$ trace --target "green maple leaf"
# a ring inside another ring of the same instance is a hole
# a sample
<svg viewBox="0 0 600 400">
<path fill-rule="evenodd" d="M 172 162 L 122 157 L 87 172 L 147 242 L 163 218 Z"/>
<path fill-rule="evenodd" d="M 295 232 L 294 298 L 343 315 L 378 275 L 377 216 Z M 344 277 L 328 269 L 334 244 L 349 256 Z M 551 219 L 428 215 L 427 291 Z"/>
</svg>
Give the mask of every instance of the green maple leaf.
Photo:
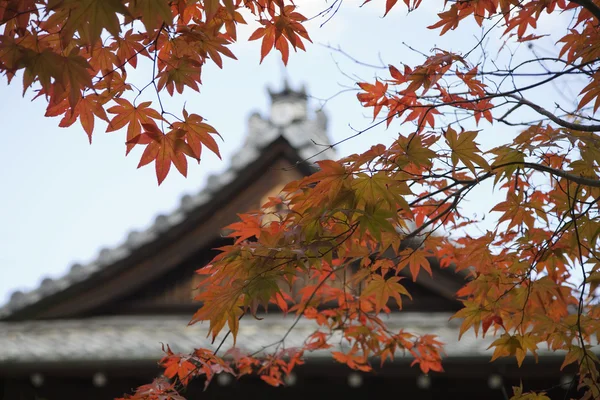
<svg viewBox="0 0 600 400">
<path fill-rule="evenodd" d="M 481 156 L 481 152 L 477 145 L 474 141 L 477 135 L 477 131 L 466 131 L 458 135 L 456 131 L 449 127 L 445 134 L 446 141 L 452 152 L 451 157 L 452 163 L 455 167 L 460 161 L 475 175 L 475 164 L 487 170 L 490 168 L 486 160 Z"/>
</svg>

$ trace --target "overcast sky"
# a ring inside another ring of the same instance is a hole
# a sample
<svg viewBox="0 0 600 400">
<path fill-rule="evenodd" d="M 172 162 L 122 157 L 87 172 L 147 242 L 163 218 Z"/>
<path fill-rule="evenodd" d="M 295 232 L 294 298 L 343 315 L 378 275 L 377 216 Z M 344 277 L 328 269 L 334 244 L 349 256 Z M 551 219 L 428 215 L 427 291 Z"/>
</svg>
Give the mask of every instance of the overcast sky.
<svg viewBox="0 0 600 400">
<path fill-rule="evenodd" d="M 209 174 L 223 170 L 228 166 L 231 154 L 240 147 L 246 134 L 247 117 L 255 110 L 267 117 L 269 102 L 266 87 L 279 88 L 285 74 L 294 88 L 305 83 L 310 95 L 320 99 L 330 98 L 346 88 L 355 87 L 353 80 L 370 80 L 386 71 L 364 67 L 325 46 L 339 47 L 363 62 L 379 65 L 405 63 L 413 66 L 424 59 L 403 43 L 425 52 L 435 47 L 466 52 L 477 43 L 481 30 L 473 24 L 464 24 L 467 28 L 440 38 L 436 32 L 425 28 L 435 22 L 437 9 L 427 5 L 441 2 L 426 1 L 420 10 L 408 15 L 402 2 L 383 20 L 384 1 L 376 0 L 359 9 L 358 0 L 346 0 L 337 15 L 322 27 L 323 19 L 316 19 L 308 25 L 314 44 L 307 46 L 308 53 L 292 53 L 286 73 L 275 51 L 259 66 L 260 42 L 244 42 L 254 28 L 242 28 L 239 33 L 240 42 L 231 46 L 239 61 L 225 59 L 222 71 L 210 64 L 203 69 L 203 83 L 200 94 L 186 89 L 183 96 L 168 102 L 164 107 L 178 114 L 184 101 L 188 111 L 202 115 L 223 135 L 221 146 L 223 161 L 207 156 L 200 165 L 190 163 L 187 179 L 180 176 L 174 168 L 163 184 L 158 188 L 153 165 L 136 170 L 140 152 L 135 150 L 125 158 L 124 132 L 103 133 L 106 125 L 98 122 L 92 146 L 78 123 L 67 129 L 58 127 L 59 118 L 44 118 L 45 104 L 43 100 L 30 101 L 31 93 L 21 98 L 22 85 L 18 76 L 8 87 L 5 78 L 0 78 L 0 157 L 3 166 L 0 170 L 0 303 L 4 303 L 14 290 L 34 289 L 44 277 L 61 277 L 76 262 L 85 263 L 95 258 L 101 248 L 118 245 L 130 230 L 141 230 L 151 225 L 156 215 L 169 212 L 176 208 L 183 193 L 197 193 L 204 185 Z M 329 117 L 329 134 L 332 142 L 336 142 L 369 125 L 371 113 L 359 107 L 355 90 L 343 92 L 326 102 L 324 109 Z M 394 124 L 388 129 L 374 129 L 337 147 L 340 156 L 360 151 L 375 143 L 390 143 L 399 132 L 409 133 L 410 129 Z M 500 143 L 514 135 L 515 130 L 494 126 L 480 140 L 486 148 Z M 488 50 L 499 66 L 508 66 L 510 53 L 505 50 L 496 58 L 500 43 L 497 29 L 489 37 Z M 317 14 L 326 3 L 318 0 L 299 0 L 300 11 L 308 17 Z M 470 200 L 473 213 L 487 212 L 489 196 L 481 191 Z M 564 24 L 565 15 L 545 19 L 545 27 Z M 531 52 L 523 46 L 508 46 L 517 51 L 515 57 L 531 57 Z M 555 52 L 550 39 L 547 48 L 539 51 Z M 310 99 L 313 110 L 321 105 L 318 100 Z"/>
</svg>

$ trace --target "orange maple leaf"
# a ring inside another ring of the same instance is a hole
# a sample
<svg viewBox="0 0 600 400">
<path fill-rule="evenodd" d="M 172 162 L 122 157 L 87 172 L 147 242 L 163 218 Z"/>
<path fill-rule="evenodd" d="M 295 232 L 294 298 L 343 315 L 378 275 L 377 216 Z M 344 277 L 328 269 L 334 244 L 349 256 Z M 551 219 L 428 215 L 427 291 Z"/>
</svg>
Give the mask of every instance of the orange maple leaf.
<svg viewBox="0 0 600 400">
<path fill-rule="evenodd" d="M 199 91 L 198 83 L 200 83 L 201 68 L 202 64 L 196 60 L 186 56 L 187 57 L 173 57 L 164 63 L 166 67 L 157 75 L 158 80 L 157 87 L 159 91 L 166 87 L 169 94 L 173 96 L 175 88 L 180 95 L 186 85 L 196 91 Z"/>
<path fill-rule="evenodd" d="M 145 132 L 127 143 L 133 143 L 148 144 L 141 157 L 138 168 L 148 164 L 153 161 L 155 162 L 156 173 L 159 186 L 166 177 L 173 163 L 177 169 L 183 176 L 187 176 L 187 160 L 185 154 L 194 158 L 194 154 L 189 146 L 183 139 L 186 133 L 181 130 L 172 130 L 164 135 L 155 124 L 142 124 Z"/>
<path fill-rule="evenodd" d="M 374 107 L 373 115 L 373 119 L 375 119 L 381 110 L 383 106 L 387 105 L 388 101 L 387 94 L 388 84 L 384 84 L 377 79 L 374 85 L 367 83 L 358 83 L 359 87 L 367 93 L 358 93 L 357 96 L 358 100 L 362 103 L 364 107 Z"/>
<path fill-rule="evenodd" d="M 280 51 L 284 65 L 288 65 L 289 51 L 288 41 L 296 51 L 297 48 L 305 50 L 302 38 L 312 42 L 306 30 L 302 24 L 307 19 L 301 14 L 294 11 L 296 7 L 292 5 L 286 5 L 281 11 L 279 15 L 275 15 L 274 11 L 271 12 L 271 20 L 262 19 L 259 21 L 263 26 L 254 31 L 248 40 L 251 41 L 263 38 L 261 49 L 261 63 L 271 50 L 275 48 Z"/>
<path fill-rule="evenodd" d="M 196 159 L 200 160 L 202 152 L 202 146 L 205 146 L 220 158 L 221 158 L 218 146 L 211 134 L 217 135 L 221 137 L 217 132 L 214 127 L 204 122 L 202 117 L 196 114 L 189 114 L 184 108 L 183 112 L 184 120 L 181 122 L 177 122 L 173 123 L 173 128 L 186 132 L 186 139 L 188 144 L 191 148 Z"/>
<path fill-rule="evenodd" d="M 409 265 L 410 272 L 414 282 L 418 276 L 418 275 L 421 268 L 425 269 L 431 277 L 432 273 L 431 266 L 426 254 L 425 251 L 418 249 L 406 249 L 398 254 L 400 261 L 398 264 L 398 271 Z"/>
<path fill-rule="evenodd" d="M 67 112 L 59 124 L 60 127 L 67 127 L 72 125 L 79 118 L 81 124 L 88 137 L 90 144 L 92 141 L 92 135 L 94 127 L 94 116 L 95 116 L 107 122 L 109 121 L 104 109 L 104 104 L 107 99 L 95 94 L 90 94 L 81 99 L 73 110 L 73 112 Z"/>
<path fill-rule="evenodd" d="M 148 56 L 145 46 L 142 43 L 144 36 L 138 33 L 133 33 L 132 28 L 121 37 L 115 37 L 113 42 L 110 46 L 113 51 L 116 50 L 116 57 L 120 65 L 128 63 L 135 68 L 137 67 L 137 56 L 140 55 Z"/>
<path fill-rule="evenodd" d="M 162 120 L 161 116 L 157 111 L 150 107 L 151 103 L 150 101 L 135 106 L 127 100 L 122 98 L 115 98 L 114 101 L 119 105 L 108 108 L 107 113 L 116 114 L 109 123 L 106 132 L 111 132 L 127 126 L 127 144 L 126 155 L 137 144 L 133 142 L 135 138 L 140 136 L 142 132 L 142 124 L 156 125 L 154 120 Z"/>
</svg>

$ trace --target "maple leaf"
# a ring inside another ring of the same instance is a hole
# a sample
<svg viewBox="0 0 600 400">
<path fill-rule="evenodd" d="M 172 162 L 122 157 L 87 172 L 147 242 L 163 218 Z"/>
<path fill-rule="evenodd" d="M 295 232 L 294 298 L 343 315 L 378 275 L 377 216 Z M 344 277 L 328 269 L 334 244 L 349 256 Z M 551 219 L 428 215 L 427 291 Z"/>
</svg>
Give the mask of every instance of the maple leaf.
<svg viewBox="0 0 600 400">
<path fill-rule="evenodd" d="M 475 164 L 487 170 L 490 168 L 487 162 L 479 153 L 481 153 L 477 145 L 474 141 L 478 133 L 474 131 L 466 131 L 458 135 L 456 131 L 449 126 L 444 135 L 448 145 L 452 151 L 451 158 L 453 165 L 456 166 L 460 160 L 474 175 L 476 172 L 474 163 Z"/>
<path fill-rule="evenodd" d="M 465 84 L 468 88 L 470 93 L 475 96 L 481 97 L 485 96 L 485 90 L 486 86 L 481 80 L 477 79 L 478 68 L 479 67 L 475 66 L 465 73 L 462 73 L 457 70 L 456 74 Z"/>
<path fill-rule="evenodd" d="M 153 32 L 164 24 L 171 25 L 173 20 L 173 16 L 169 4 L 169 0 L 132 0 L 130 3 L 130 11 L 132 15 L 139 15 L 141 20 L 145 27 L 147 32 Z"/>
<path fill-rule="evenodd" d="M 459 318 L 464 319 L 459 330 L 459 340 L 466 331 L 473 327 L 475 335 L 478 335 L 479 328 L 482 318 L 483 311 L 478 303 L 471 301 L 463 301 L 463 308 L 454 314 L 451 319 Z"/>
<path fill-rule="evenodd" d="M 524 224 L 531 229 L 534 225 L 535 221 L 532 210 L 528 209 L 524 203 L 522 192 L 516 193 L 508 192 L 506 201 L 497 204 L 489 211 L 495 211 L 504 212 L 498 222 L 509 221 L 508 227 L 505 229 L 510 230 L 512 227 Z"/>
<path fill-rule="evenodd" d="M 323 189 L 327 194 L 328 199 L 332 201 L 336 198 L 344 186 L 345 180 L 344 178 L 348 176 L 348 174 L 343 164 L 332 160 L 323 160 L 316 163 L 319 165 L 319 171 L 312 176 L 313 180 L 319 182 L 316 190 Z"/>
<path fill-rule="evenodd" d="M 73 48 L 70 53 L 66 56 L 56 53 L 49 49 L 45 49 L 40 52 L 33 51 L 28 49 L 20 60 L 25 69 L 23 76 L 24 93 L 31 86 L 33 82 L 38 81 L 46 93 L 51 95 L 49 102 L 51 106 L 60 103 L 65 97 L 68 98 L 69 104 L 73 109 L 82 97 L 82 90 L 91 87 L 92 83 L 90 71 L 92 69 L 86 59 L 79 55 L 79 49 Z"/>
<path fill-rule="evenodd" d="M 16 71 L 22 67 L 22 60 L 26 49 L 17 42 L 13 37 L 5 35 L 0 35 L 0 70 L 4 71 L 7 77 L 8 83 L 10 83 L 15 74 Z"/>
<path fill-rule="evenodd" d="M 483 319 L 482 324 L 482 330 L 484 338 L 486 336 L 485 335 L 490 327 L 494 324 L 498 325 L 503 326 L 503 322 L 501 317 L 496 315 L 493 315 Z"/>
<path fill-rule="evenodd" d="M 386 7 L 384 16 L 386 16 L 389 12 L 394 6 L 397 2 L 399 0 L 386 0 Z"/>
<path fill-rule="evenodd" d="M 417 280 L 418 275 L 421 268 L 425 269 L 431 277 L 432 273 L 431 266 L 426 254 L 423 250 L 417 249 L 406 249 L 398 254 L 400 260 L 398 264 L 398 268 L 401 269 L 408 266 L 414 282 Z"/>
<path fill-rule="evenodd" d="M 517 387 L 513 387 L 513 396 L 509 400 L 551 400 L 546 394 L 546 393 L 542 391 L 538 392 L 533 392 L 523 393 L 523 389 L 522 384 Z"/>
<path fill-rule="evenodd" d="M 66 98 L 72 110 L 82 98 L 82 91 L 92 86 L 90 70 L 92 69 L 85 59 L 78 54 L 78 49 L 74 47 L 67 57 L 44 48 L 40 53 L 27 48 L 19 62 L 24 68 L 23 79 L 24 93 L 36 80 L 42 86 L 42 90 L 38 92 L 38 96 L 45 94 L 48 99 L 49 107 L 54 107 L 61 103 Z"/>
<path fill-rule="evenodd" d="M 416 357 L 411 364 L 411 366 L 418 364 L 422 372 L 426 375 L 430 371 L 443 372 L 443 368 L 441 362 L 441 354 L 443 343 L 437 340 L 436 336 L 427 334 L 421 336 L 417 339 L 413 349 L 411 349 L 411 353 Z"/>
<path fill-rule="evenodd" d="M 351 369 L 358 370 L 365 372 L 369 372 L 372 369 L 368 363 L 365 357 L 353 354 L 347 354 L 340 352 L 335 351 L 331 353 L 334 359 L 340 363 L 348 365 Z"/>
<path fill-rule="evenodd" d="M 133 396 L 127 395 L 123 398 L 116 400 L 186 400 L 177 393 L 174 387 L 174 383 L 170 382 L 168 378 L 164 376 L 154 379 L 151 383 L 137 387 Z"/>
<path fill-rule="evenodd" d="M 216 27 L 223 25 L 225 26 L 226 33 L 232 41 L 237 41 L 237 24 L 246 24 L 246 22 L 240 13 L 233 8 L 231 10 L 226 7 L 219 7 L 216 15 L 213 19 L 209 21 L 208 25 Z M 228 4 L 231 0 L 227 0 Z"/>
<path fill-rule="evenodd" d="M 459 24 L 460 20 L 466 17 L 466 15 L 459 15 L 459 8 L 453 4 L 448 11 L 443 12 L 438 14 L 440 21 L 428 27 L 430 29 L 434 29 L 442 27 L 440 34 L 440 36 L 444 34 L 449 30 L 453 30 L 457 28 Z"/>
<path fill-rule="evenodd" d="M 222 54 L 237 61 L 237 59 L 230 49 L 225 46 L 231 43 L 225 35 L 219 33 L 215 34 L 209 25 L 195 25 L 190 28 L 180 28 L 179 31 L 186 41 L 190 42 L 193 47 L 194 51 L 200 54 L 205 58 L 210 58 L 219 68 L 223 68 Z"/>
<path fill-rule="evenodd" d="M 166 87 L 169 94 L 173 96 L 175 88 L 180 95 L 186 85 L 196 91 L 199 91 L 198 83 L 200 82 L 201 67 L 201 63 L 198 61 L 188 57 L 176 57 L 169 60 L 166 68 L 157 75 L 158 81 L 157 86 L 159 91 Z"/>
<path fill-rule="evenodd" d="M 92 135 L 94 128 L 94 122 L 95 116 L 107 122 L 109 121 L 104 109 L 104 105 L 106 99 L 94 94 L 90 94 L 82 98 L 77 104 L 73 112 L 68 112 L 64 117 L 59 124 L 60 127 L 66 127 L 70 126 L 79 119 L 82 126 L 88 137 L 90 144 L 92 141 Z"/>
<path fill-rule="evenodd" d="M 504 177 L 505 179 L 509 179 L 519 167 L 519 165 L 525 161 L 525 154 L 520 150 L 504 146 L 503 146 L 490 150 L 490 153 L 497 155 L 492 163 L 492 167 L 496 174 L 494 181 L 494 185 Z"/>
<path fill-rule="evenodd" d="M 0 4 L 0 26 L 10 21 L 14 23 L 19 32 L 26 30 L 31 17 L 39 15 L 35 0 L 3 0 Z"/>
<path fill-rule="evenodd" d="M 511 356 L 515 356 L 518 351 L 524 352 L 521 342 L 517 336 L 514 336 L 507 333 L 504 333 L 489 346 L 488 349 L 494 347 L 494 352 L 492 356 L 491 362 L 500 357 Z"/>
<path fill-rule="evenodd" d="M 237 244 L 247 239 L 254 237 L 258 239 L 261 237 L 262 229 L 261 220 L 259 216 L 251 214 L 238 214 L 240 221 L 228 225 L 225 229 L 233 230 L 234 231 L 227 236 L 231 237 L 235 237 L 236 239 L 235 243 Z"/>
<path fill-rule="evenodd" d="M 437 155 L 434 151 L 429 148 L 432 145 L 439 139 L 436 137 L 432 137 L 432 141 L 422 135 L 414 133 L 407 137 L 400 135 L 397 140 L 396 143 L 403 153 L 407 161 L 411 162 L 418 166 L 429 167 L 433 165 L 432 161 Z"/>
<path fill-rule="evenodd" d="M 197 370 L 197 367 L 185 357 L 183 357 L 171 353 L 169 348 L 169 355 L 163 358 L 160 363 L 163 368 L 165 368 L 164 375 L 169 378 L 178 377 L 181 382 L 185 385 L 193 378 L 193 372 Z"/>
<path fill-rule="evenodd" d="M 110 75 L 106 76 L 101 80 L 94 85 L 94 90 L 99 91 L 105 90 L 100 95 L 104 97 L 108 100 L 112 98 L 119 98 L 124 92 L 132 89 L 132 86 L 126 82 L 127 77 L 126 73 L 120 73 L 113 70 Z"/>
<path fill-rule="evenodd" d="M 101 72 L 104 74 L 112 74 L 113 68 L 118 62 L 118 60 L 112 49 L 110 47 L 101 45 L 97 45 L 95 46 L 90 46 L 89 53 L 83 53 L 84 58 L 89 59 L 89 62 L 94 74 Z"/>
<path fill-rule="evenodd" d="M 75 32 L 79 32 L 79 35 L 88 43 L 92 45 L 99 41 L 103 30 L 105 29 L 112 35 L 116 37 L 120 32 L 120 23 L 118 13 L 126 17 L 129 13 L 121 0 L 50 0 L 48 6 L 48 10 L 57 12 L 52 18 L 60 19 L 64 19 L 64 24 L 61 29 L 60 34 L 63 44 L 67 44 L 73 39 Z"/>
<path fill-rule="evenodd" d="M 517 348 L 516 353 L 516 357 L 519 368 L 521 366 L 525 358 L 527 351 L 530 351 L 533 355 L 537 363 L 538 357 L 536 352 L 537 348 L 537 344 L 541 341 L 535 337 L 530 334 L 526 334 L 524 335 L 516 335 L 517 339 L 520 344 L 520 348 Z"/>
<path fill-rule="evenodd" d="M 415 107 L 411 111 L 411 113 L 406 117 L 405 121 L 412 121 L 416 120 L 420 131 L 424 129 L 428 125 L 433 128 L 435 125 L 435 116 L 442 114 L 433 107 L 428 107 L 421 104 L 416 103 L 411 107 Z"/>
<path fill-rule="evenodd" d="M 50 87 L 53 79 L 60 77 L 62 73 L 60 69 L 60 55 L 49 49 L 44 49 L 39 52 L 17 46 L 13 46 L 13 48 L 7 51 L 22 51 L 22 55 L 18 55 L 18 63 L 24 68 L 23 79 L 23 94 L 25 94 L 26 90 L 37 80 L 46 92 L 50 92 Z M 16 62 L 11 60 L 11 65 Z"/>
<path fill-rule="evenodd" d="M 581 93 L 583 96 L 578 104 L 578 108 L 581 108 L 586 105 L 590 102 L 595 99 L 593 109 L 595 113 L 600 107 L 600 86 L 598 83 L 600 80 L 600 73 L 596 73 L 591 82 L 587 86 L 582 89 Z"/>
<path fill-rule="evenodd" d="M 586 352 L 581 347 L 577 346 L 570 346 L 568 351 L 562 364 L 559 370 L 563 370 L 566 366 L 571 364 L 575 362 L 579 362 L 585 356 Z"/>
<path fill-rule="evenodd" d="M 271 50 L 275 48 L 280 51 L 284 65 L 288 65 L 289 51 L 288 41 L 296 51 L 297 48 L 304 50 L 304 45 L 301 38 L 311 41 L 305 28 L 300 24 L 307 19 L 302 15 L 294 11 L 296 7 L 292 5 L 288 5 L 283 8 L 278 16 L 273 15 L 271 20 L 262 19 L 259 21 L 263 26 L 254 31 L 248 40 L 251 41 L 263 38 L 261 49 L 261 63 Z"/>
<path fill-rule="evenodd" d="M 115 55 L 120 65 L 128 63 L 135 68 L 137 67 L 137 55 L 149 56 L 144 45 L 141 43 L 144 37 L 143 35 L 134 33 L 132 28 L 121 37 L 115 37 L 113 42 L 109 47 L 114 51 L 116 50 Z"/>
<path fill-rule="evenodd" d="M 399 277 L 393 277 L 386 279 L 379 275 L 374 275 L 363 292 L 362 291 L 362 296 L 368 296 L 375 295 L 375 311 L 378 312 L 387 305 L 388 300 L 391 296 L 395 300 L 399 308 L 402 308 L 401 294 L 413 299 L 409 293 L 405 288 L 405 287 L 398 283 L 401 278 Z"/>
<path fill-rule="evenodd" d="M 173 128 L 178 129 L 185 132 L 185 136 L 188 144 L 193 152 L 193 157 L 200 161 L 202 151 L 202 146 L 205 146 L 220 158 L 221 158 L 218 146 L 211 134 L 215 134 L 221 137 L 212 126 L 203 122 L 203 118 L 196 114 L 189 114 L 184 108 L 183 113 L 184 118 L 183 122 L 177 122 L 173 123 Z"/>
<path fill-rule="evenodd" d="M 380 81 L 376 80 L 374 85 L 367 83 L 358 83 L 359 87 L 367 93 L 361 93 L 357 94 L 358 100 L 362 103 L 364 107 L 374 107 L 373 114 L 373 119 L 375 119 L 381 110 L 388 102 L 387 95 L 388 85 L 384 84 Z"/>
<path fill-rule="evenodd" d="M 275 294 L 275 298 L 270 300 L 270 302 L 277 305 L 282 312 L 284 317 L 286 316 L 289 310 L 288 302 L 293 302 L 293 301 L 292 297 L 288 294 L 284 292 L 279 292 Z"/>
<path fill-rule="evenodd" d="M 62 71 L 62 77 L 56 80 L 55 86 L 63 87 L 68 93 L 69 104 L 73 107 L 82 99 L 82 90 L 92 86 L 90 70 L 92 69 L 88 62 L 83 57 L 79 55 L 77 49 L 73 49 L 68 56 L 62 58 L 60 67 Z"/>
<path fill-rule="evenodd" d="M 115 98 L 114 101 L 119 105 L 108 108 L 107 113 L 116 114 L 109 122 L 106 132 L 110 132 L 115 131 L 127 126 L 127 142 L 126 155 L 135 145 L 134 139 L 142 134 L 142 125 L 146 124 L 150 125 L 155 124 L 154 120 L 162 120 L 161 115 L 155 110 L 150 108 L 151 102 L 144 102 L 135 106 L 127 100 L 122 98 Z"/>
<path fill-rule="evenodd" d="M 439 28 L 442 35 L 463 26 L 468 17 L 481 27 L 486 18 L 504 22 L 506 43 L 533 43 L 545 35 L 533 31 L 542 14 L 573 15 L 572 25 L 564 25 L 566 35 L 559 39 L 558 59 L 533 59 L 510 69 L 496 70 L 467 53 L 461 55 L 434 47 L 419 65 L 385 68 L 390 78 L 358 83 L 357 101 L 377 118 L 385 108 L 387 127 L 394 121 L 413 134 L 401 135 L 389 146 L 377 145 L 338 161 L 319 161 L 320 172 L 284 186 L 282 193 L 229 227 L 231 240 L 201 272 L 201 283 L 196 300 L 202 304 L 190 322 L 209 320 L 208 335 L 214 340 L 228 326 L 235 341 L 244 312 L 257 317 L 257 307 L 273 305 L 314 322 L 320 329 L 298 348 L 253 355 L 236 355 L 232 364 L 239 375 L 256 373 L 268 384 L 279 385 L 300 361 L 303 351 L 329 348 L 332 337 L 339 333 L 349 347 L 332 358 L 360 371 L 370 371 L 370 358 L 392 359 L 398 350 L 408 351 L 423 373 L 442 372 L 442 344 L 431 335 L 393 334 L 378 313 L 389 312 L 390 297 L 401 307 L 402 295 L 410 297 L 397 274 L 417 280 L 421 268 L 431 273 L 431 258 L 470 278 L 456 294 L 465 301 L 453 318 L 463 318 L 458 337 L 472 328 L 477 333 L 504 330 L 494 343 L 493 359 L 514 355 L 518 365 L 544 341 L 552 351 L 565 351 L 563 367 L 575 363 L 584 399 L 599 398 L 597 357 L 591 346 L 600 332 L 600 309 L 595 298 L 600 268 L 597 260 L 600 153 L 593 116 L 600 108 L 598 11 L 584 2 L 554 1 L 482 0 L 450 2 L 430 29 Z M 236 60 L 231 50 L 243 12 L 250 12 L 260 24 L 248 40 L 261 40 L 261 62 L 275 48 L 287 65 L 291 48 L 305 50 L 307 20 L 290 0 L 48 0 L 0 0 L 0 72 L 11 82 L 15 75 L 22 72 L 24 93 L 32 86 L 36 99 L 47 101 L 46 116 L 61 116 L 59 126 L 69 126 L 78 121 L 91 139 L 96 118 L 109 120 L 108 132 L 127 127 L 127 152 L 135 145 L 145 146 L 139 166 L 154 162 L 159 185 L 173 165 L 184 175 L 187 171 L 187 156 L 199 160 L 205 147 L 220 157 L 214 129 L 197 113 L 172 114 L 168 102 L 161 101 L 160 112 L 135 100 L 151 87 L 157 96 L 181 94 L 187 85 L 198 92 L 204 65 L 209 60 L 224 68 L 223 56 Z M 216 373 L 234 371 L 209 348 L 175 356 L 169 349 L 163 361 L 165 378 L 139 388 L 131 400 L 181 400 L 175 388 L 202 374 L 207 385 Z M 479 217 L 471 217 L 463 199 L 486 181 L 501 182 L 507 198 L 490 197 L 495 231 L 478 234 Z M 484 154 L 475 141 L 478 132 L 444 128 L 449 122 L 478 127 L 483 120 L 522 126 L 521 132 Z M 563 92 L 555 101 L 574 104 L 563 117 L 532 102 L 550 82 L 564 82 L 575 73 L 584 78 L 576 97 Z M 525 73 L 525 64 L 535 61 L 553 65 L 539 75 Z M 515 399 L 548 399 L 543 393 L 524 393 L 521 387 L 515 389 Z M 573 270 L 586 276 L 582 290 L 572 285 Z M 522 87 L 515 77 L 522 72 L 533 82 Z M 403 0 L 409 11 L 419 7 L 421 0 Z M 130 67 L 151 67 L 148 73 L 130 74 Z M 385 0 L 385 16 L 399 1 Z M 448 228 L 444 236 L 431 234 Z M 149 59 L 139 64 L 138 54 Z M 443 133 L 446 145 L 438 148 Z M 139 87 L 138 78 L 148 79 Z M 502 84 L 512 80 L 514 88 Z"/>
<path fill-rule="evenodd" d="M 149 142 L 143 153 L 137 168 L 139 168 L 154 161 L 159 186 L 166 177 L 173 163 L 177 169 L 183 176 L 187 176 L 187 160 L 185 154 L 194 158 L 194 153 L 187 143 L 183 139 L 186 132 L 179 130 L 172 130 L 166 134 L 162 133 L 156 124 L 142 124 L 144 131 L 141 135 L 128 142 L 142 143 Z"/>
<path fill-rule="evenodd" d="M 193 324 L 199 321 L 203 321 L 208 320 L 210 323 L 207 336 L 212 336 L 213 343 L 226 324 L 229 327 L 235 344 L 239 327 L 239 320 L 244 313 L 238 305 L 240 294 L 236 288 L 227 291 L 215 292 L 213 287 L 213 291 L 202 293 L 195 298 L 195 300 L 204 301 L 204 305 L 200 309 L 196 311 L 189 324 Z"/>
</svg>

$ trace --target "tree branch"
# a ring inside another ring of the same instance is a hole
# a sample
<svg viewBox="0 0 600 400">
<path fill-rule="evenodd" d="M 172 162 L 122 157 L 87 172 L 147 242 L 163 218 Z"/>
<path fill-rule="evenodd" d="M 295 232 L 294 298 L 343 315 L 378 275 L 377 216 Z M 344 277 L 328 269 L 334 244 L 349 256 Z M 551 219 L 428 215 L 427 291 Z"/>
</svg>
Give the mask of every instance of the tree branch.
<svg viewBox="0 0 600 400">
<path fill-rule="evenodd" d="M 517 100 L 521 104 L 528 106 L 537 112 L 547 117 L 552 121 L 561 126 L 566 128 L 586 132 L 596 132 L 600 131 L 600 125 L 584 125 L 570 122 L 562 119 L 558 117 L 549 111 L 538 105 L 527 100 L 522 97 L 513 94 L 509 94 L 506 96 Z"/>
<path fill-rule="evenodd" d="M 600 22 L 600 7 L 597 6 L 593 1 L 589 0 L 570 0 L 570 1 L 579 5 L 586 9 L 595 16 L 598 21 Z"/>
<path fill-rule="evenodd" d="M 581 185 L 586 186 L 600 188 L 600 180 L 588 178 L 571 174 L 567 172 L 560 170 L 541 164 L 525 162 L 519 162 L 514 164 L 519 164 L 524 167 L 533 169 L 542 172 L 546 172 L 556 176 L 558 176 Z M 504 164 L 497 167 L 505 166 L 507 164 Z"/>
</svg>

